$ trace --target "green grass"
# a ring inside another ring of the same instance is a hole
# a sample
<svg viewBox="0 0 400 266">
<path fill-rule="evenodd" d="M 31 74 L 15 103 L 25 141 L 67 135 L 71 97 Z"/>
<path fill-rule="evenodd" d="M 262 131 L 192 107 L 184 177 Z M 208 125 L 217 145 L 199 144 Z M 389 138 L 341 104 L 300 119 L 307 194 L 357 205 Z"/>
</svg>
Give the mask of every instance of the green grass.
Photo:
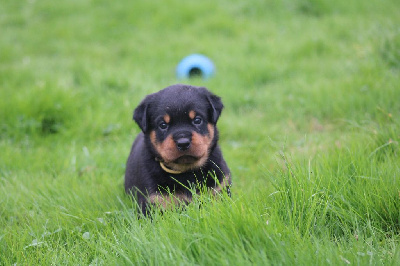
<svg viewBox="0 0 400 266">
<path fill-rule="evenodd" d="M 341 265 L 396 264 L 400 259 L 400 29 L 400 11 L 397 1 L 328 1 L 324 0 L 274 1 L 150 1 L 18 1 L 4 0 L 0 9 L 0 265 L 108 265 L 112 264 L 235 265 L 255 264 L 262 265 Z M 145 95 L 179 82 L 205 86 L 223 98 L 225 108 L 219 123 L 220 143 L 233 175 L 232 199 L 222 195 L 219 201 L 200 194 L 186 210 L 172 210 L 161 215 L 157 212 L 152 219 L 138 219 L 135 204 L 123 191 L 124 168 L 131 144 L 139 129 L 132 121 L 133 109 Z M 173 69 L 182 57 L 194 52 L 208 55 L 217 66 L 216 76 L 209 80 L 176 80 Z"/>
</svg>

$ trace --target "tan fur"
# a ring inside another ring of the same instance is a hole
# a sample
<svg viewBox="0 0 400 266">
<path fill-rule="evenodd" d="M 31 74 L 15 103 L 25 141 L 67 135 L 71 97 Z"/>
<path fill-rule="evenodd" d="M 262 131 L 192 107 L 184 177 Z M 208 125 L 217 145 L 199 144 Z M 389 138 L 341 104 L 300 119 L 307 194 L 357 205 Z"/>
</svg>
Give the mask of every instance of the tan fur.
<svg viewBox="0 0 400 266">
<path fill-rule="evenodd" d="M 192 201 L 191 197 L 185 194 L 181 193 L 177 193 L 172 195 L 168 194 L 162 194 L 157 192 L 152 194 L 151 194 L 148 199 L 151 203 L 157 205 L 155 206 L 160 206 L 165 209 L 173 209 L 175 205 L 176 206 L 180 206 L 183 204 L 187 204 L 191 202 Z M 230 185 L 230 181 L 231 177 L 228 175 L 229 176 L 225 176 L 223 180 L 214 187 L 209 188 L 206 193 L 212 193 L 209 195 L 215 196 L 219 194 Z"/>
<path fill-rule="evenodd" d="M 196 112 L 192 110 L 189 112 L 189 115 L 190 119 L 194 120 L 193 119 L 195 118 L 196 114 Z"/>
<path fill-rule="evenodd" d="M 182 203 L 188 203 L 192 200 L 186 195 L 181 193 L 179 194 L 169 195 L 165 195 L 158 193 L 154 193 L 149 196 L 149 201 L 153 204 L 160 206 L 165 209 L 171 209 L 175 206 L 179 206 Z"/>
<path fill-rule="evenodd" d="M 150 136 L 150 138 L 151 142 L 157 151 L 163 159 L 168 158 L 172 159 L 172 158 L 176 159 L 178 154 L 177 155 L 178 150 L 177 149 L 174 141 L 171 135 L 170 135 L 161 143 L 157 142 L 156 135 L 155 131 L 151 131 Z"/>
<path fill-rule="evenodd" d="M 169 122 L 170 124 L 171 117 L 167 114 L 165 114 L 163 118 L 164 118 L 164 122 L 168 124 Z"/>
</svg>

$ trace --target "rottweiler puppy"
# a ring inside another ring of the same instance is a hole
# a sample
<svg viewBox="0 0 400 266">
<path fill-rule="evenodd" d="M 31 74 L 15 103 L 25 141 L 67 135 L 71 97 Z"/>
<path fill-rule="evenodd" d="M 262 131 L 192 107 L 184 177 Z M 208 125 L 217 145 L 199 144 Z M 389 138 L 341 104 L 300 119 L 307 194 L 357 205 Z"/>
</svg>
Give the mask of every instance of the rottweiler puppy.
<svg viewBox="0 0 400 266">
<path fill-rule="evenodd" d="M 173 204 L 189 203 L 192 197 L 193 185 L 200 184 L 207 187 L 213 194 L 226 190 L 230 194 L 231 177 L 229 169 L 222 155 L 218 142 L 218 131 L 216 125 L 221 113 L 223 106 L 221 99 L 204 88 L 187 85 L 177 84 L 168 87 L 156 93 L 148 95 L 135 110 L 133 118 L 142 131 L 136 138 L 133 144 L 127 162 L 125 176 L 125 191 L 130 194 L 135 195 L 143 213 L 147 213 L 149 204 L 160 205 L 165 208 Z"/>
</svg>

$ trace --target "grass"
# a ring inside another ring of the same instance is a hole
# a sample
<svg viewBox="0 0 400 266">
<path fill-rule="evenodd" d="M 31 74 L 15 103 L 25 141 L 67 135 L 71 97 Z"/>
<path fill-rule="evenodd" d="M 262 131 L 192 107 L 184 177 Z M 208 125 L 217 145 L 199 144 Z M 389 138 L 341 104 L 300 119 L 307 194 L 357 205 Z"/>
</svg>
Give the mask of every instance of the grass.
<svg viewBox="0 0 400 266">
<path fill-rule="evenodd" d="M 0 7 L 0 193 L 0 265 L 63 264 L 77 265 L 140 264 L 166 264 L 237 265 L 250 264 L 395 265 L 400 259 L 400 147 L 400 56 L 399 27 L 400 10 L 396 1 L 327 1 L 323 0 L 275 1 L 208 1 L 183 3 L 174 0 L 153 2 L 139 1 L 26 1 L 6 1 Z M 132 122 L 133 109 L 145 95 L 177 82 L 206 86 L 223 98 L 225 109 L 219 122 L 220 143 L 233 175 L 232 199 L 222 195 L 219 201 L 200 194 L 186 210 L 172 210 L 161 215 L 156 213 L 152 219 L 137 219 L 136 206 L 123 192 L 123 180 L 125 163 L 132 142 L 139 129 Z M 216 76 L 209 80 L 176 80 L 173 69 L 182 57 L 194 52 L 208 55 L 217 66 Z"/>
</svg>

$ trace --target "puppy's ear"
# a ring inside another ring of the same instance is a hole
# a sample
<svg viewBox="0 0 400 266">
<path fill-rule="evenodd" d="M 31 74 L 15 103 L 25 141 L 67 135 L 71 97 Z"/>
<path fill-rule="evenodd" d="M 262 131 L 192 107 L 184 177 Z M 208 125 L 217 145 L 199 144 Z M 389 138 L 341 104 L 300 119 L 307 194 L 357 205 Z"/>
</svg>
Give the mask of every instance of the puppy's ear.
<svg viewBox="0 0 400 266">
<path fill-rule="evenodd" d="M 220 97 L 217 96 L 211 93 L 208 93 L 207 98 L 208 102 L 209 101 L 211 108 L 211 113 L 210 115 L 212 123 L 216 124 L 219 118 L 223 108 L 224 107 Z"/>
<path fill-rule="evenodd" d="M 151 101 L 149 96 L 147 96 L 139 105 L 134 111 L 133 118 L 134 120 L 139 126 L 144 133 L 148 130 L 149 122 L 149 106 Z"/>
</svg>

